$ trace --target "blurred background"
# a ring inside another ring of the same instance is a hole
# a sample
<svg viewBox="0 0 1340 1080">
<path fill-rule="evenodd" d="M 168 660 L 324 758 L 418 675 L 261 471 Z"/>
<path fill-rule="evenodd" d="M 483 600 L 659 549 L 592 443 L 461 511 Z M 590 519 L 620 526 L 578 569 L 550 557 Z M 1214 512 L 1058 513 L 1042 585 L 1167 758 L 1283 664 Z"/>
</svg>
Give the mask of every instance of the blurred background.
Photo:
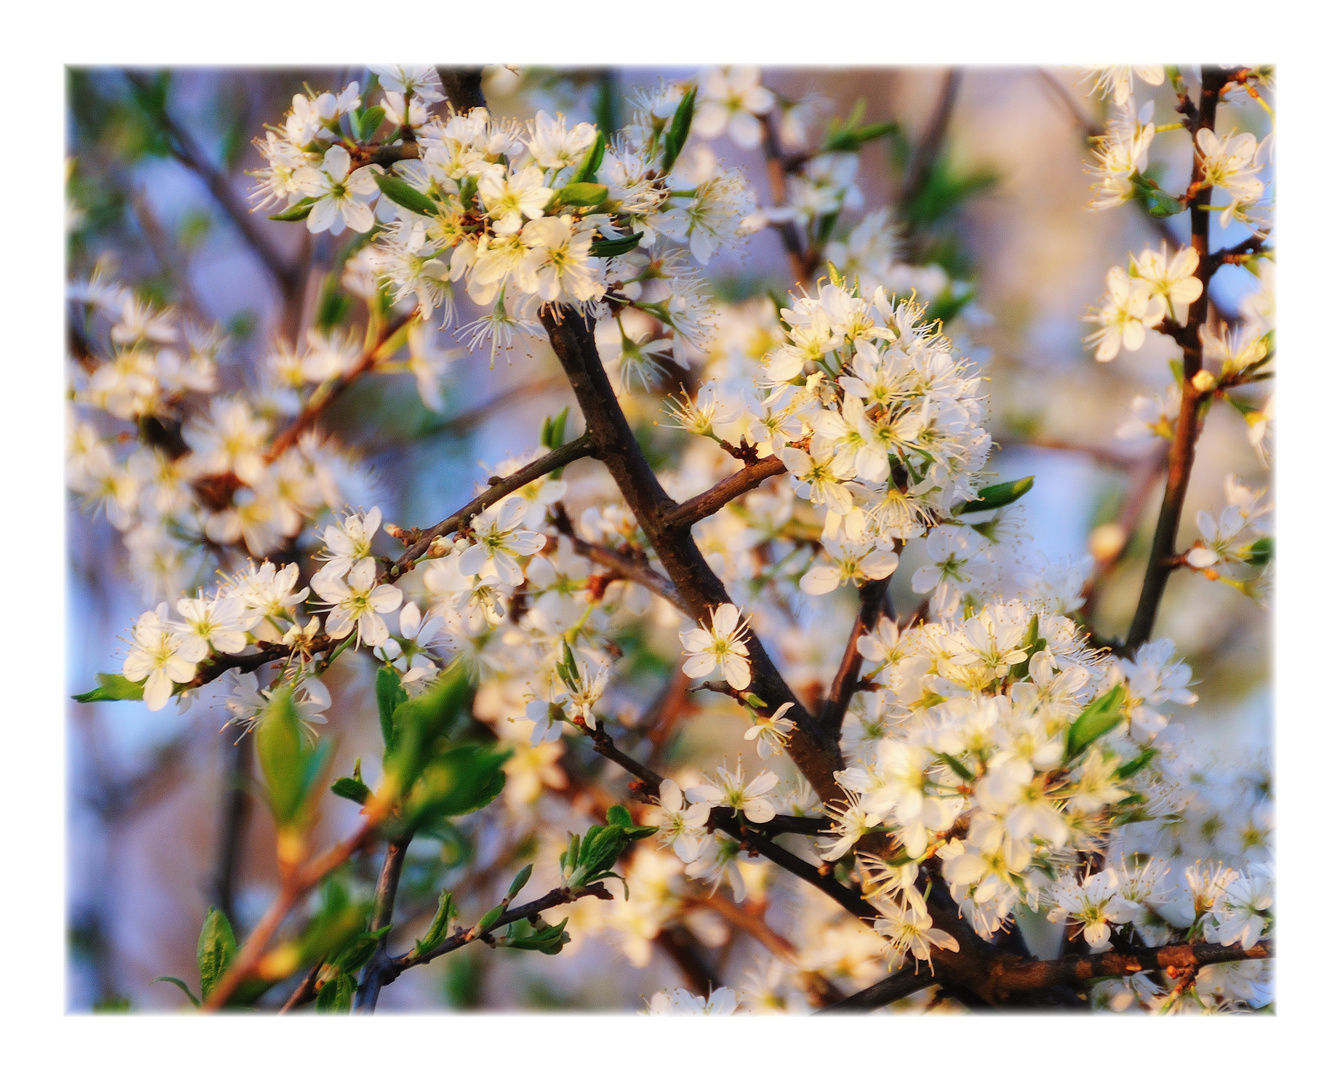
<svg viewBox="0 0 1340 1080">
<path fill-rule="evenodd" d="M 898 134 L 861 150 L 863 208 L 844 215 L 844 226 L 885 204 L 903 226 L 903 259 L 972 286 L 972 298 L 946 329 L 986 375 L 997 452 L 992 466 L 1002 479 L 1036 475 L 1026 506 L 1028 532 L 1050 558 L 1082 555 L 1116 525 L 1133 540 L 1097 594 L 1089 617 L 1100 637 L 1120 637 L 1133 613 L 1162 484 L 1155 444 L 1117 440 L 1134 395 L 1163 390 L 1174 346 L 1154 333 L 1139 352 L 1099 365 L 1084 348 L 1082 314 L 1100 298 L 1107 269 L 1166 235 L 1185 239 L 1186 215 L 1160 225 L 1134 205 L 1091 212 L 1085 149 L 1106 118 L 1073 69 L 764 69 L 767 87 L 815 104 L 811 138 L 864 102 L 864 123 L 897 120 Z M 276 335 L 293 335 L 318 302 L 339 242 L 248 212 L 249 171 L 263 164 L 252 143 L 304 87 L 338 90 L 364 70 L 70 70 L 67 78 L 69 278 L 81 278 L 110 257 L 121 281 L 229 334 L 222 379 L 240 387 Z M 205 695 L 186 711 L 148 712 L 139 701 L 68 705 L 68 1009 L 176 1010 L 181 992 L 155 977 L 191 974 L 202 916 L 212 902 L 248 926 L 266 909 L 276 884 L 269 819 L 249 791 L 250 745 L 222 726 L 220 703 Z M 326 428 L 366 452 L 362 502 L 405 526 L 437 521 L 469 499 L 481 465 L 530 448 L 541 421 L 572 401 L 548 346 L 532 344 L 497 360 L 464 352 L 452 359 L 440 414 L 424 408 L 410 375 L 362 382 L 327 415 Z M 749 917 L 705 901 L 643 938 L 636 929 L 636 896 L 626 915 L 604 920 L 594 901 L 571 909 L 573 941 L 557 958 L 475 948 L 409 972 L 382 996 L 381 1009 L 502 1008 L 635 1009 L 655 991 L 712 977 L 732 984 L 769 955 Z M 1190 737 L 1232 763 L 1270 752 L 1270 614 L 1236 590 L 1185 573 L 1172 576 L 1155 635 L 1172 637 L 1194 671 L 1201 703 L 1183 713 Z M 98 671 L 119 671 L 129 626 L 152 601 L 131 578 L 117 531 L 71 496 L 68 513 L 67 694 L 89 690 Z M 687 69 L 553 70 L 485 69 L 484 92 L 494 113 L 526 119 L 541 107 L 578 121 L 627 113 L 630 90 L 694 74 Z M 456 880 L 464 891 L 508 873 L 526 853 L 510 824 L 485 817 L 457 851 L 412 849 L 402 911 L 430 916 L 437 889 Z M 1222 507 L 1224 477 L 1232 472 L 1253 488 L 1270 484 L 1231 409 L 1212 410 L 1197 456 L 1180 546 L 1195 538 L 1194 511 Z M 767 230 L 706 269 L 723 299 L 791 286 L 781 242 Z M 329 732 L 339 740 L 341 759 L 377 754 L 368 678 L 333 673 Z M 578 816 L 620 796 L 620 781 L 551 787 L 540 761 L 524 779 L 543 791 L 509 791 L 509 806 L 553 800 Z M 845 641 L 785 644 L 784 672 L 810 664 L 825 679 Z M 1245 271 L 1228 267 L 1214 278 L 1212 301 L 1230 316 L 1255 282 Z M 1178 191 L 1191 161 L 1185 137 L 1155 141 L 1154 158 Z M 718 138 L 712 150 L 745 169 L 767 205 L 764 157 Z M 1265 132 L 1261 110 L 1225 105 L 1218 128 Z M 346 834 L 357 816 L 352 806 L 327 807 L 318 833 L 328 841 Z M 913 609 L 910 556 L 891 588 L 897 610 Z M 1167 86 L 1140 89 L 1167 119 L 1175 99 Z M 689 726 L 683 756 L 713 738 Z M 1213 234 L 1216 247 L 1245 237 L 1236 227 Z M 569 477 L 579 486 L 591 466 L 580 462 Z"/>
</svg>

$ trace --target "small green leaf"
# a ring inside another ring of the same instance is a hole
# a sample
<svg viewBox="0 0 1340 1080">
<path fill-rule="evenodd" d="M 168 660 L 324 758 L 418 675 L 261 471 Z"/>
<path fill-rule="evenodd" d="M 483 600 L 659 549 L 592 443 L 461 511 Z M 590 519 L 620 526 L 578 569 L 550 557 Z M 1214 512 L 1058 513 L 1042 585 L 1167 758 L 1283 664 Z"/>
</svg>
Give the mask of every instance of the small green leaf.
<svg viewBox="0 0 1340 1080">
<path fill-rule="evenodd" d="M 316 200 L 311 197 L 307 197 L 278 213 L 269 215 L 270 220 L 286 222 L 294 222 L 307 219 Z"/>
<path fill-rule="evenodd" d="M 74 696 L 73 700 L 84 703 L 119 700 L 143 700 L 144 682 L 135 683 L 118 674 L 98 673 L 96 677 L 99 684 L 97 689 Z"/>
<path fill-rule="evenodd" d="M 263 713 L 256 730 L 256 745 L 271 811 L 277 823 L 284 824 L 293 820 L 301 809 L 305 792 L 306 757 L 303 745 L 303 738 L 297 712 L 293 704 L 291 687 L 286 685 L 277 690 Z"/>
<path fill-rule="evenodd" d="M 382 193 L 392 201 L 405 208 L 424 216 L 435 217 L 439 208 L 434 201 L 394 175 L 372 171 L 372 175 Z"/>
<path fill-rule="evenodd" d="M 354 124 L 355 134 L 360 142 L 365 142 L 371 138 L 385 118 L 385 110 L 379 106 L 375 106 L 360 112 Z"/>
<path fill-rule="evenodd" d="M 211 906 L 207 912 L 197 944 L 197 965 L 200 978 L 201 998 L 208 1000 L 215 986 L 231 962 L 237 950 L 235 935 L 227 916 L 221 911 Z"/>
<path fill-rule="evenodd" d="M 434 742 L 440 737 L 448 734 L 462 716 L 468 714 L 472 691 L 467 670 L 459 663 L 450 667 L 419 696 L 402 702 L 393 709 L 391 727 L 392 735 L 385 758 L 386 772 L 399 791 L 406 791 L 419 775 L 432 754 Z"/>
<path fill-rule="evenodd" d="M 371 789 L 364 783 L 352 777 L 341 777 L 332 784 L 330 790 L 339 797 L 364 805 L 372 794 Z"/>
<path fill-rule="evenodd" d="M 687 92 L 677 108 L 665 136 L 665 146 L 663 160 L 663 170 L 666 174 L 671 171 L 687 140 L 693 117 L 697 87 L 694 86 Z"/>
<path fill-rule="evenodd" d="M 389 934 L 392 927 L 388 925 L 374 931 L 366 931 L 353 940 L 350 944 L 344 947 L 334 959 L 330 961 L 332 966 L 343 972 L 352 974 L 360 969 L 371 959 L 377 948 L 378 943 Z"/>
<path fill-rule="evenodd" d="M 450 891 L 445 889 L 440 896 L 437 910 L 428 931 L 422 939 L 417 939 L 413 955 L 420 955 L 439 946 L 448 934 L 450 921 L 458 914 Z"/>
<path fill-rule="evenodd" d="M 596 138 L 582 161 L 572 176 L 572 183 L 582 183 L 591 181 L 596 175 L 605 153 L 605 132 L 598 129 Z"/>
<path fill-rule="evenodd" d="M 639 231 L 630 235 L 614 239 L 596 238 L 591 245 L 591 252 L 594 256 L 604 258 L 613 258 L 635 250 L 643 234 Z"/>
<path fill-rule="evenodd" d="M 1033 488 L 1034 476 L 1029 476 L 1018 480 L 989 486 L 980 490 L 976 499 L 969 502 L 961 503 L 953 508 L 954 516 L 998 509 L 1016 501 Z"/>
<path fill-rule="evenodd" d="M 396 709 L 408 699 L 408 694 L 404 689 L 398 672 L 388 664 L 378 669 L 375 679 L 375 690 L 384 745 L 388 752 L 394 749 L 396 731 L 393 718 Z"/>
<path fill-rule="evenodd" d="M 1067 737 L 1067 759 L 1073 758 L 1089 745 L 1118 725 L 1124 717 L 1123 709 L 1126 693 L 1125 685 L 1118 685 L 1090 703 L 1076 718 L 1071 725 Z"/>
<path fill-rule="evenodd" d="M 948 765 L 957 776 L 966 782 L 971 782 L 973 779 L 973 773 L 961 762 L 955 757 L 947 753 L 940 753 L 936 755 L 944 764 Z"/>
<path fill-rule="evenodd" d="M 1137 757 L 1127 762 L 1115 771 L 1115 777 L 1122 780 L 1128 779 L 1146 766 L 1157 754 L 1157 750 L 1152 747 L 1146 747 Z"/>
<path fill-rule="evenodd" d="M 318 993 L 314 1007 L 316 1012 L 326 1014 L 346 1014 L 351 1011 L 356 985 L 355 980 L 350 975 L 340 972 L 326 982 Z"/>
<path fill-rule="evenodd" d="M 516 874 L 507 891 L 507 897 L 509 902 L 518 895 L 530 878 L 533 870 L 533 863 L 525 866 Z"/>
<path fill-rule="evenodd" d="M 478 928 L 481 935 L 485 934 L 496 925 L 506 910 L 506 903 L 498 905 L 486 913 L 479 921 Z"/>
<path fill-rule="evenodd" d="M 498 942 L 499 946 L 526 951 L 537 951 L 547 955 L 556 955 L 571 939 L 564 929 L 568 920 L 566 917 L 559 925 L 552 926 L 539 919 L 534 926 L 525 920 L 519 920 L 512 924 L 509 934 Z"/>
<path fill-rule="evenodd" d="M 618 804 L 611 806 L 607 811 L 606 818 L 608 825 L 618 825 L 624 827 L 634 827 L 634 822 L 632 816 L 626 807 Z"/>
<path fill-rule="evenodd" d="M 201 1003 L 183 980 L 174 976 L 160 976 L 153 980 L 155 982 L 168 982 L 178 987 L 190 1000 L 195 1007 L 199 1008 Z"/>
<path fill-rule="evenodd" d="M 587 182 L 577 182 L 566 185 L 557 192 L 556 197 L 559 202 L 574 206 L 598 206 L 608 198 L 608 188 L 604 185 Z"/>
</svg>

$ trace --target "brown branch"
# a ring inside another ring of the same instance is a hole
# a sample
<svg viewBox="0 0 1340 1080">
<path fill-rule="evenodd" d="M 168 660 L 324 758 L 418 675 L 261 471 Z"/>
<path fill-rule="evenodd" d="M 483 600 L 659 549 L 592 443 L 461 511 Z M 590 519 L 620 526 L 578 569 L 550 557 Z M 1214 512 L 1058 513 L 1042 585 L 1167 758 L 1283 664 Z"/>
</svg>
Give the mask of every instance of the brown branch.
<svg viewBox="0 0 1340 1080">
<path fill-rule="evenodd" d="M 596 457 L 604 463 L 680 596 L 690 617 L 705 623 L 718 606 L 732 601 L 723 583 L 708 565 L 685 525 L 666 525 L 664 518 L 677 508 L 659 483 L 633 434 L 601 363 L 589 321 L 571 308 L 551 305 L 543 310 L 540 317 L 583 413 Z M 834 799 L 840 794 L 832 775 L 843 767 L 835 739 L 825 739 L 814 719 L 780 675 L 756 634 L 747 630 L 745 640 L 751 668 L 753 690 L 773 711 L 791 701 L 796 725 L 788 750 L 795 763 L 823 799 Z"/>
<path fill-rule="evenodd" d="M 417 311 L 398 315 L 388 322 L 377 335 L 376 340 L 366 348 L 357 364 L 334 381 L 324 393 L 316 394 L 284 430 L 275 438 L 265 456 L 266 463 L 271 463 L 297 442 L 300 437 L 345 390 L 362 375 L 371 371 L 381 360 L 380 352 L 392 337 L 414 317 Z"/>
<path fill-rule="evenodd" d="M 402 539 L 409 541 L 409 548 L 403 556 L 388 568 L 385 577 L 386 582 L 393 582 L 411 570 L 419 559 L 425 555 L 435 540 L 457 531 L 485 509 L 519 489 L 578 459 L 591 455 L 594 450 L 589 434 L 584 433 L 505 477 L 491 479 L 489 488 L 463 507 L 426 531 L 415 529 L 403 535 Z"/>
<path fill-rule="evenodd" d="M 354 834 L 324 854 L 301 867 L 282 883 L 278 897 L 251 933 L 202 1006 L 204 1012 L 214 1012 L 225 1006 L 240 986 L 254 974 L 268 944 L 289 912 L 304 897 L 329 874 L 349 860 L 375 837 L 380 817 L 368 816 Z"/>
<path fill-rule="evenodd" d="M 878 619 L 890 578 L 863 582 L 859 588 L 860 606 L 849 636 L 845 651 L 833 681 L 830 691 L 819 712 L 818 719 L 819 725 L 837 741 L 840 735 L 842 723 L 859 681 L 862 658 L 858 647 L 860 639 L 873 628 Z"/>
<path fill-rule="evenodd" d="M 760 119 L 763 126 L 763 146 L 773 205 L 779 208 L 785 206 L 787 201 L 786 180 L 787 168 L 773 114 L 769 113 Z M 808 245 L 794 221 L 780 221 L 773 226 L 779 234 L 797 285 L 807 284 L 814 270 L 815 254 L 809 250 Z"/>
<path fill-rule="evenodd" d="M 1169 458 L 1167 482 L 1138 604 L 1123 649 L 1131 654 L 1149 640 L 1171 569 L 1167 562 L 1174 551 L 1200 429 L 1202 394 L 1192 382 L 1202 365 L 1202 348 L 1197 331 L 1208 317 L 1210 279 L 1217 268 L 1209 257 L 1210 212 L 1198 201 L 1191 206 L 1191 245 L 1200 258 L 1196 274 L 1202 285 L 1201 295 L 1190 305 L 1183 340 L 1183 373 L 1181 406 Z M 1220 91 L 1226 77 L 1224 69 L 1207 65 L 1202 68 L 1201 93 L 1193 139 L 1201 129 L 1213 130 Z M 1194 155 L 1190 188 L 1204 182 L 1204 161 L 1198 150 Z"/>
<path fill-rule="evenodd" d="M 771 455 L 756 462 L 748 464 L 707 490 L 677 506 L 662 515 L 662 524 L 668 528 L 685 528 L 715 513 L 735 499 L 759 486 L 771 477 L 781 475 L 787 471 L 779 456 Z"/>
<path fill-rule="evenodd" d="M 320 962 L 312 966 L 302 981 L 294 990 L 278 1011 L 279 1016 L 285 1014 L 314 999 L 317 995 L 317 986 L 318 978 L 324 964 Z"/>
<path fill-rule="evenodd" d="M 368 929 L 374 932 L 391 925 L 399 880 L 411 838 L 406 836 L 388 840 L 386 852 L 376 887 L 373 910 Z M 356 990 L 356 1011 L 372 1013 L 375 1009 L 388 967 L 387 934 L 378 943 L 372 957 L 365 966 L 364 980 Z"/>
<path fill-rule="evenodd" d="M 1038 68 L 1033 72 L 1047 89 L 1065 108 L 1086 139 L 1091 140 L 1099 138 L 1103 133 L 1102 128 L 1095 124 L 1081 107 L 1069 90 L 1054 73 L 1046 69 Z"/>
<path fill-rule="evenodd" d="M 482 68 L 450 68 L 439 66 L 438 72 L 447 101 L 456 112 L 466 112 L 477 107 L 488 107 L 482 92 Z"/>
<path fill-rule="evenodd" d="M 1115 523 L 1121 531 L 1122 541 L 1116 549 L 1095 559 L 1094 569 L 1083 591 L 1084 604 L 1081 610 L 1086 618 L 1091 617 L 1096 607 L 1099 587 L 1110 572 L 1126 555 L 1133 541 L 1147 501 L 1157 482 L 1168 459 L 1169 446 L 1161 440 L 1159 448 L 1147 458 L 1139 473 L 1132 477 Z"/>
<path fill-rule="evenodd" d="M 250 814 L 251 798 L 247 785 L 250 775 L 251 752 L 249 744 L 238 738 L 225 748 L 224 791 L 216 864 L 217 868 L 213 885 L 214 901 L 230 923 L 235 922 L 234 897 L 237 875 Z"/>
<path fill-rule="evenodd" d="M 1077 985 L 1092 979 L 1129 976 L 1144 971 L 1196 968 L 1221 963 L 1271 958 L 1274 954 L 1273 940 L 1259 940 L 1251 949 L 1207 943 L 1170 945 L 1126 950 L 1115 950 L 1084 956 L 1070 956 L 1048 961 L 1005 957 L 996 965 L 992 985 L 996 993 L 995 1003 L 1005 1003 L 1014 995 L 1058 985 Z"/>
<path fill-rule="evenodd" d="M 822 1014 L 833 1014 L 867 1012 L 880 1008 L 909 995 L 935 982 L 935 977 L 928 964 L 928 968 L 906 968 L 881 981 L 861 991 L 818 1010 Z"/>
</svg>

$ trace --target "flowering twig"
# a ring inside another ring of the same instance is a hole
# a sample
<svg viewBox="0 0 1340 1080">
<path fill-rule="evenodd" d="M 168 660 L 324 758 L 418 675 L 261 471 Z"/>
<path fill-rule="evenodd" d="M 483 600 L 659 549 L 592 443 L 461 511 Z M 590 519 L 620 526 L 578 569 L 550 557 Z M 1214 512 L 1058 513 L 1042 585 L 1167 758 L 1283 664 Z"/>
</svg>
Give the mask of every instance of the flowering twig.
<svg viewBox="0 0 1340 1080">
<path fill-rule="evenodd" d="M 1191 243 L 1199 258 L 1196 274 L 1202 285 L 1201 295 L 1190 304 L 1183 339 L 1183 365 L 1180 410 L 1169 457 L 1167 482 L 1140 596 L 1124 647 L 1129 654 L 1150 640 L 1157 612 L 1171 570 L 1167 561 L 1174 551 L 1201 424 L 1200 405 L 1204 395 L 1193 382 L 1202 365 L 1202 346 L 1197 332 L 1208 316 L 1209 278 L 1217 267 L 1209 257 L 1210 210 L 1199 204 L 1191 205 Z M 1192 140 L 1201 129 L 1213 130 L 1220 91 L 1228 74 L 1221 68 L 1207 65 L 1202 68 L 1200 101 Z M 1190 187 L 1205 179 L 1203 155 L 1194 153 Z"/>
</svg>

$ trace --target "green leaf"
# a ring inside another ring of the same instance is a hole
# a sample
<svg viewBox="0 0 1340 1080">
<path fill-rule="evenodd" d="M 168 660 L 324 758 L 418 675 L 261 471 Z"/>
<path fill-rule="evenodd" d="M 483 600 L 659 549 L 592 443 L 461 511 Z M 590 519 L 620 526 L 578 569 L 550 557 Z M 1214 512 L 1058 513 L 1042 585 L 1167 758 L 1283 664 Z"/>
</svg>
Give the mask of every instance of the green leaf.
<svg viewBox="0 0 1340 1080">
<path fill-rule="evenodd" d="M 665 134 L 665 146 L 663 160 L 663 170 L 666 174 L 671 171 L 687 140 L 690 130 L 695 104 L 697 87 L 693 86 L 685 95 L 681 101 Z"/>
<path fill-rule="evenodd" d="M 207 1000 L 234 957 L 237 950 L 235 935 L 227 916 L 221 911 L 211 906 L 207 911 L 197 943 L 197 966 L 200 978 L 201 997 Z"/>
<path fill-rule="evenodd" d="M 200 1008 L 201 1003 L 183 980 L 174 976 L 160 976 L 153 980 L 155 982 L 168 982 L 178 987 L 190 1000 L 196 1008 Z"/>
<path fill-rule="evenodd" d="M 354 126 L 355 134 L 360 142 L 364 142 L 370 139 L 385 118 L 385 110 L 380 106 L 374 106 L 361 112 L 355 121 Z"/>
<path fill-rule="evenodd" d="M 556 194 L 557 200 L 562 203 L 575 206 L 597 206 L 606 201 L 608 197 L 608 189 L 605 185 L 587 182 L 573 182 L 563 187 Z"/>
<path fill-rule="evenodd" d="M 955 757 L 947 753 L 940 753 L 936 755 L 944 764 L 948 765 L 958 777 L 966 782 L 971 782 L 974 777 L 973 773 L 961 762 Z"/>
<path fill-rule="evenodd" d="M 498 905 L 486 913 L 480 920 L 478 924 L 478 928 L 481 935 L 486 933 L 495 926 L 506 910 L 506 903 Z"/>
<path fill-rule="evenodd" d="M 434 741 L 447 734 L 466 713 L 473 693 L 465 665 L 453 664 L 418 697 L 404 701 L 394 708 L 392 715 L 392 737 L 384 760 L 388 776 L 400 792 L 406 791 L 419 775 L 432 754 Z"/>
<path fill-rule="evenodd" d="M 594 256 L 604 258 L 613 258 L 627 253 L 636 249 L 643 233 L 637 232 L 617 239 L 610 239 L 596 238 L 591 245 L 591 252 Z"/>
<path fill-rule="evenodd" d="M 605 131 L 598 129 L 596 138 L 589 150 L 572 176 L 572 183 L 583 183 L 591 181 L 596 175 L 605 153 Z"/>
<path fill-rule="evenodd" d="M 1093 700 L 1076 718 L 1071 725 L 1067 737 L 1067 759 L 1073 758 L 1088 746 L 1120 723 L 1124 716 L 1123 708 L 1126 692 L 1124 685 L 1117 685 L 1100 697 Z"/>
<path fill-rule="evenodd" d="M 1267 565 L 1273 557 L 1274 537 L 1265 536 L 1257 539 L 1248 550 L 1248 555 L 1244 560 L 1246 564 L 1255 567 L 1259 567 Z"/>
<path fill-rule="evenodd" d="M 449 930 L 451 920 L 458 915 L 450 890 L 444 890 L 440 896 L 437 910 L 428 931 L 422 939 L 416 939 L 414 955 L 420 955 L 437 947 L 446 937 Z"/>
<path fill-rule="evenodd" d="M 84 703 L 119 700 L 143 700 L 144 682 L 135 683 L 118 674 L 98 673 L 96 677 L 99 684 L 97 689 L 73 696 L 73 700 Z"/>
<path fill-rule="evenodd" d="M 394 748 L 396 731 L 393 718 L 396 709 L 408 699 L 408 694 L 405 690 L 397 671 L 388 664 L 378 669 L 375 679 L 375 691 L 384 746 L 388 752 Z"/>
<path fill-rule="evenodd" d="M 1137 757 L 1127 762 L 1115 771 L 1115 777 L 1122 780 L 1128 779 L 1140 771 L 1157 755 L 1158 751 L 1153 747 L 1146 747 Z"/>
<path fill-rule="evenodd" d="M 338 277 L 334 273 L 325 276 L 313 317 L 316 328 L 322 331 L 327 332 L 341 324 L 352 307 L 354 298 L 341 289 Z"/>
<path fill-rule="evenodd" d="M 989 486 L 980 490 L 976 499 L 959 504 L 952 509 L 955 516 L 965 514 L 999 509 L 1016 501 L 1033 488 L 1034 476 L 1029 476 L 1018 480 Z"/>
<path fill-rule="evenodd" d="M 307 219 L 316 200 L 310 196 L 300 200 L 292 206 L 278 213 L 269 215 L 270 220 L 286 222 L 294 222 Z"/>
<path fill-rule="evenodd" d="M 502 791 L 506 778 L 500 766 L 512 755 L 510 750 L 495 751 L 475 743 L 456 746 L 432 759 L 424 768 L 406 796 L 402 816 L 406 829 L 415 829 L 430 824 L 439 818 L 459 816 L 473 812 L 492 802 Z"/>
<path fill-rule="evenodd" d="M 547 449 L 556 449 L 564 443 L 569 409 L 566 405 L 557 415 L 546 417 L 541 430 L 541 445 Z"/>
<path fill-rule="evenodd" d="M 392 201 L 405 208 L 424 216 L 435 217 L 439 208 L 433 200 L 394 175 L 372 171 L 372 175 L 382 193 Z"/>
<path fill-rule="evenodd" d="M 352 777 L 341 777 L 332 784 L 330 790 L 336 795 L 362 805 L 371 797 L 372 791 L 365 783 Z"/>
<path fill-rule="evenodd" d="M 896 121 L 891 120 L 881 123 L 859 126 L 845 126 L 829 133 L 820 152 L 856 152 L 866 143 L 882 137 L 896 133 L 900 128 Z"/>
<path fill-rule="evenodd" d="M 371 959 L 377 948 L 378 943 L 387 936 L 392 927 L 388 925 L 374 931 L 365 931 L 344 947 L 330 963 L 341 972 L 352 974 L 360 969 Z"/>
<path fill-rule="evenodd" d="M 559 925 L 551 926 L 539 918 L 533 927 L 527 920 L 519 920 L 512 924 L 508 936 L 498 941 L 499 946 L 526 951 L 536 951 L 549 955 L 557 955 L 561 950 L 562 946 L 571 940 L 564 928 L 568 920 L 566 917 Z"/>
<path fill-rule="evenodd" d="M 291 687 L 284 685 L 277 691 L 264 711 L 256 730 L 256 745 L 271 811 L 277 823 L 284 824 L 293 820 L 301 810 L 305 793 L 306 756 L 297 711 L 293 704 Z"/>
<path fill-rule="evenodd" d="M 618 825 L 624 827 L 635 827 L 633 819 L 627 808 L 616 803 L 607 810 L 606 818 L 609 825 Z"/>
<path fill-rule="evenodd" d="M 533 862 L 522 868 L 515 876 L 508 889 L 507 893 L 507 897 L 509 901 L 518 895 L 530 878 L 533 870 Z"/>
<path fill-rule="evenodd" d="M 340 972 L 326 982 L 318 993 L 314 1007 L 316 1012 L 326 1014 L 350 1014 L 356 987 L 355 981 L 350 975 Z"/>
</svg>

